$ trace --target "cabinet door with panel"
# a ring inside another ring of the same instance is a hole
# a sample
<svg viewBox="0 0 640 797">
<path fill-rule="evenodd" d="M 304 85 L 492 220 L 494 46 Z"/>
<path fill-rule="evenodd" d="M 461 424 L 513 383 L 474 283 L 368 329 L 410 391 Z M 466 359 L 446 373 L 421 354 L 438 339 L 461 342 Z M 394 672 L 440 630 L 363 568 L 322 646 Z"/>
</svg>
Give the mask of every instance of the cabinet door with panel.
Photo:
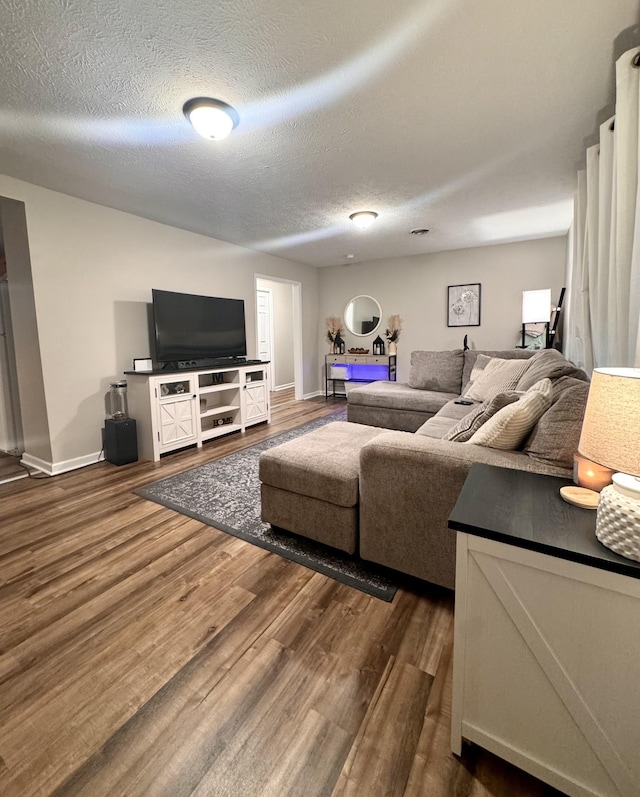
<svg viewBox="0 0 640 797">
<path fill-rule="evenodd" d="M 243 392 L 245 427 L 257 423 L 270 420 L 269 393 L 268 375 L 267 366 L 265 365 L 259 368 L 251 369 L 247 369 L 244 375 L 245 381 Z"/>
<path fill-rule="evenodd" d="M 178 379 L 174 378 L 157 380 L 155 387 L 155 395 L 157 402 L 157 441 L 161 450 L 168 450 L 197 442 L 197 431 L 195 405 L 196 399 L 192 377 L 182 377 Z"/>
</svg>

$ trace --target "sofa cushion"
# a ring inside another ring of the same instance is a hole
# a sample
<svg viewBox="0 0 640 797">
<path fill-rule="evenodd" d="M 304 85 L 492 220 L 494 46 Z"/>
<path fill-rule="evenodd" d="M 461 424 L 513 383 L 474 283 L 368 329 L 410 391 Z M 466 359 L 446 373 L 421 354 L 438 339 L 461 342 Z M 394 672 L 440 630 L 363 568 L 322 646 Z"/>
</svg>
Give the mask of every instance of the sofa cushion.
<svg viewBox="0 0 640 797">
<path fill-rule="evenodd" d="M 411 368 L 408 382 L 408 386 L 415 389 L 460 394 L 464 356 L 463 350 L 458 349 L 447 351 L 412 351 L 411 356 Z"/>
<path fill-rule="evenodd" d="M 470 381 L 463 394 L 466 398 L 479 401 L 486 401 L 490 400 L 499 393 L 513 391 L 529 365 L 529 360 L 493 358 L 480 354 L 472 371 Z"/>
<path fill-rule="evenodd" d="M 463 418 L 480 405 L 475 403 L 468 405 L 457 404 L 455 398 L 447 402 L 434 416 L 426 421 L 416 430 L 416 434 L 427 436 L 438 439 L 444 438 L 447 433 Z"/>
<path fill-rule="evenodd" d="M 573 464 L 573 456 L 577 451 L 589 389 L 589 383 L 577 378 L 566 376 L 559 379 L 553 386 L 554 401 L 552 405 L 542 416 L 532 431 L 523 448 L 524 453 L 537 461 L 562 467 L 571 468 Z"/>
<path fill-rule="evenodd" d="M 405 383 L 379 381 L 350 389 L 348 397 L 349 405 L 362 405 L 374 407 L 413 411 L 421 411 L 433 415 L 451 399 L 457 397 L 458 393 L 445 393 L 436 391 L 418 390 L 411 388 Z"/>
<path fill-rule="evenodd" d="M 272 487 L 350 508 L 358 503 L 359 489 L 359 457 L 361 446 L 381 433 L 379 428 L 345 422 L 332 422 L 313 431 L 264 451 L 259 458 L 259 480 Z"/>
<path fill-rule="evenodd" d="M 465 390 L 471 377 L 471 373 L 478 357 L 481 354 L 489 357 L 503 359 L 528 359 L 532 357 L 533 351 L 525 349 L 511 349 L 498 351 L 484 350 L 475 350 L 469 349 L 464 352 L 464 363 L 463 367 L 461 393 Z"/>
<path fill-rule="evenodd" d="M 519 399 L 519 394 L 514 392 L 503 392 L 498 394 L 491 400 L 475 406 L 472 411 L 455 424 L 444 434 L 442 439 L 458 442 L 465 442 L 470 439 L 481 426 L 498 412 L 506 406 L 513 403 Z"/>
<path fill-rule="evenodd" d="M 474 444 L 502 450 L 517 450 L 526 439 L 537 422 L 551 404 L 553 395 L 551 381 L 547 379 L 543 379 L 531 388 L 515 402 L 500 410 L 473 434 L 468 442 Z"/>
<path fill-rule="evenodd" d="M 563 357 L 561 353 L 554 349 L 546 349 L 537 352 L 532 356 L 527 369 L 519 381 L 516 390 L 525 391 L 542 379 L 547 377 L 554 381 L 565 376 L 584 381 L 589 381 L 586 373 L 575 366 Z"/>
</svg>

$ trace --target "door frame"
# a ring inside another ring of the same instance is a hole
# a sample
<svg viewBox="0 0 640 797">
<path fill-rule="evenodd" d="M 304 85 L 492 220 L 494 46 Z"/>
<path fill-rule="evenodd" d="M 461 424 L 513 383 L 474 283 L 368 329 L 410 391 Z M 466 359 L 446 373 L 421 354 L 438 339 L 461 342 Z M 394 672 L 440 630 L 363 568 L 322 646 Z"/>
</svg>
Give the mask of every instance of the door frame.
<svg viewBox="0 0 640 797">
<path fill-rule="evenodd" d="M 6 425 L 7 442 L 13 444 L 8 448 L 0 447 L 0 451 L 13 454 L 24 454 L 24 444 L 16 362 L 8 284 L 8 277 L 3 275 L 0 279 L 0 345 L 4 350 L 4 356 L 0 365 L 0 389 L 3 393 L 3 400 Z"/>
<path fill-rule="evenodd" d="M 254 277 L 254 297 L 257 297 L 258 280 L 288 284 L 292 286 L 293 316 L 293 347 L 294 369 L 294 394 L 296 400 L 302 400 L 304 396 L 303 383 L 303 342 L 302 319 L 302 283 L 298 281 L 256 273 Z M 257 346 L 257 301 L 255 301 L 256 344 Z M 272 350 L 272 355 L 276 354 Z"/>
</svg>

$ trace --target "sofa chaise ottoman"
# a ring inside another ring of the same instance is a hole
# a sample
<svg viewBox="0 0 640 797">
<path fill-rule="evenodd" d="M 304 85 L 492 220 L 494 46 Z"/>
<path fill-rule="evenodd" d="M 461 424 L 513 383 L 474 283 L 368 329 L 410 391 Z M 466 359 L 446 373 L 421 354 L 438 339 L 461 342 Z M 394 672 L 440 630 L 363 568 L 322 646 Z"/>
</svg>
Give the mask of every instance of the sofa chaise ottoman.
<svg viewBox="0 0 640 797">
<path fill-rule="evenodd" d="M 447 351 L 412 351 L 411 356 L 411 368 L 407 383 L 379 381 L 351 388 L 347 394 L 347 421 L 397 430 L 415 432 L 429 419 L 436 415 L 449 402 L 461 395 L 469 383 L 472 371 L 479 355 L 503 359 L 529 359 L 535 352 L 531 350 L 514 349 L 497 351 L 462 349 Z"/>
<path fill-rule="evenodd" d="M 420 352 L 421 365 L 433 360 L 432 379 L 415 393 L 441 392 L 445 405 L 415 432 L 385 430 L 378 424 L 334 423 L 262 453 L 260 463 L 264 521 L 352 553 L 357 550 L 361 558 L 448 588 L 454 588 L 455 560 L 455 535 L 448 530 L 447 520 L 471 466 L 477 463 L 571 478 L 589 387 L 587 375 L 554 350 L 540 350 L 525 364 L 479 352 L 465 358 L 463 367 L 458 352 Z M 453 363 L 453 372 L 472 404 L 457 404 L 451 397 L 449 375 L 437 366 L 448 360 Z"/>
<path fill-rule="evenodd" d="M 259 461 L 259 476 L 261 483 L 262 520 L 272 525 L 342 550 L 351 554 L 357 550 L 359 521 L 359 459 L 362 446 L 381 433 L 383 429 L 344 422 L 334 422 L 263 452 Z"/>
</svg>

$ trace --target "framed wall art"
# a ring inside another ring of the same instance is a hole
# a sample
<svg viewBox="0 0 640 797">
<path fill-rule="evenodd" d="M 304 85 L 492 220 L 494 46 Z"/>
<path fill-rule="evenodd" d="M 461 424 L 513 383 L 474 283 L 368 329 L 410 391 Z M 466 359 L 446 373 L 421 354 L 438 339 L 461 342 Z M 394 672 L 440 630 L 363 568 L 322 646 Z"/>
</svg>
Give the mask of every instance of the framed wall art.
<svg viewBox="0 0 640 797">
<path fill-rule="evenodd" d="M 448 327 L 474 326 L 480 326 L 481 283 L 475 283 L 473 284 L 468 284 L 448 286 L 447 309 L 447 323 Z"/>
</svg>

